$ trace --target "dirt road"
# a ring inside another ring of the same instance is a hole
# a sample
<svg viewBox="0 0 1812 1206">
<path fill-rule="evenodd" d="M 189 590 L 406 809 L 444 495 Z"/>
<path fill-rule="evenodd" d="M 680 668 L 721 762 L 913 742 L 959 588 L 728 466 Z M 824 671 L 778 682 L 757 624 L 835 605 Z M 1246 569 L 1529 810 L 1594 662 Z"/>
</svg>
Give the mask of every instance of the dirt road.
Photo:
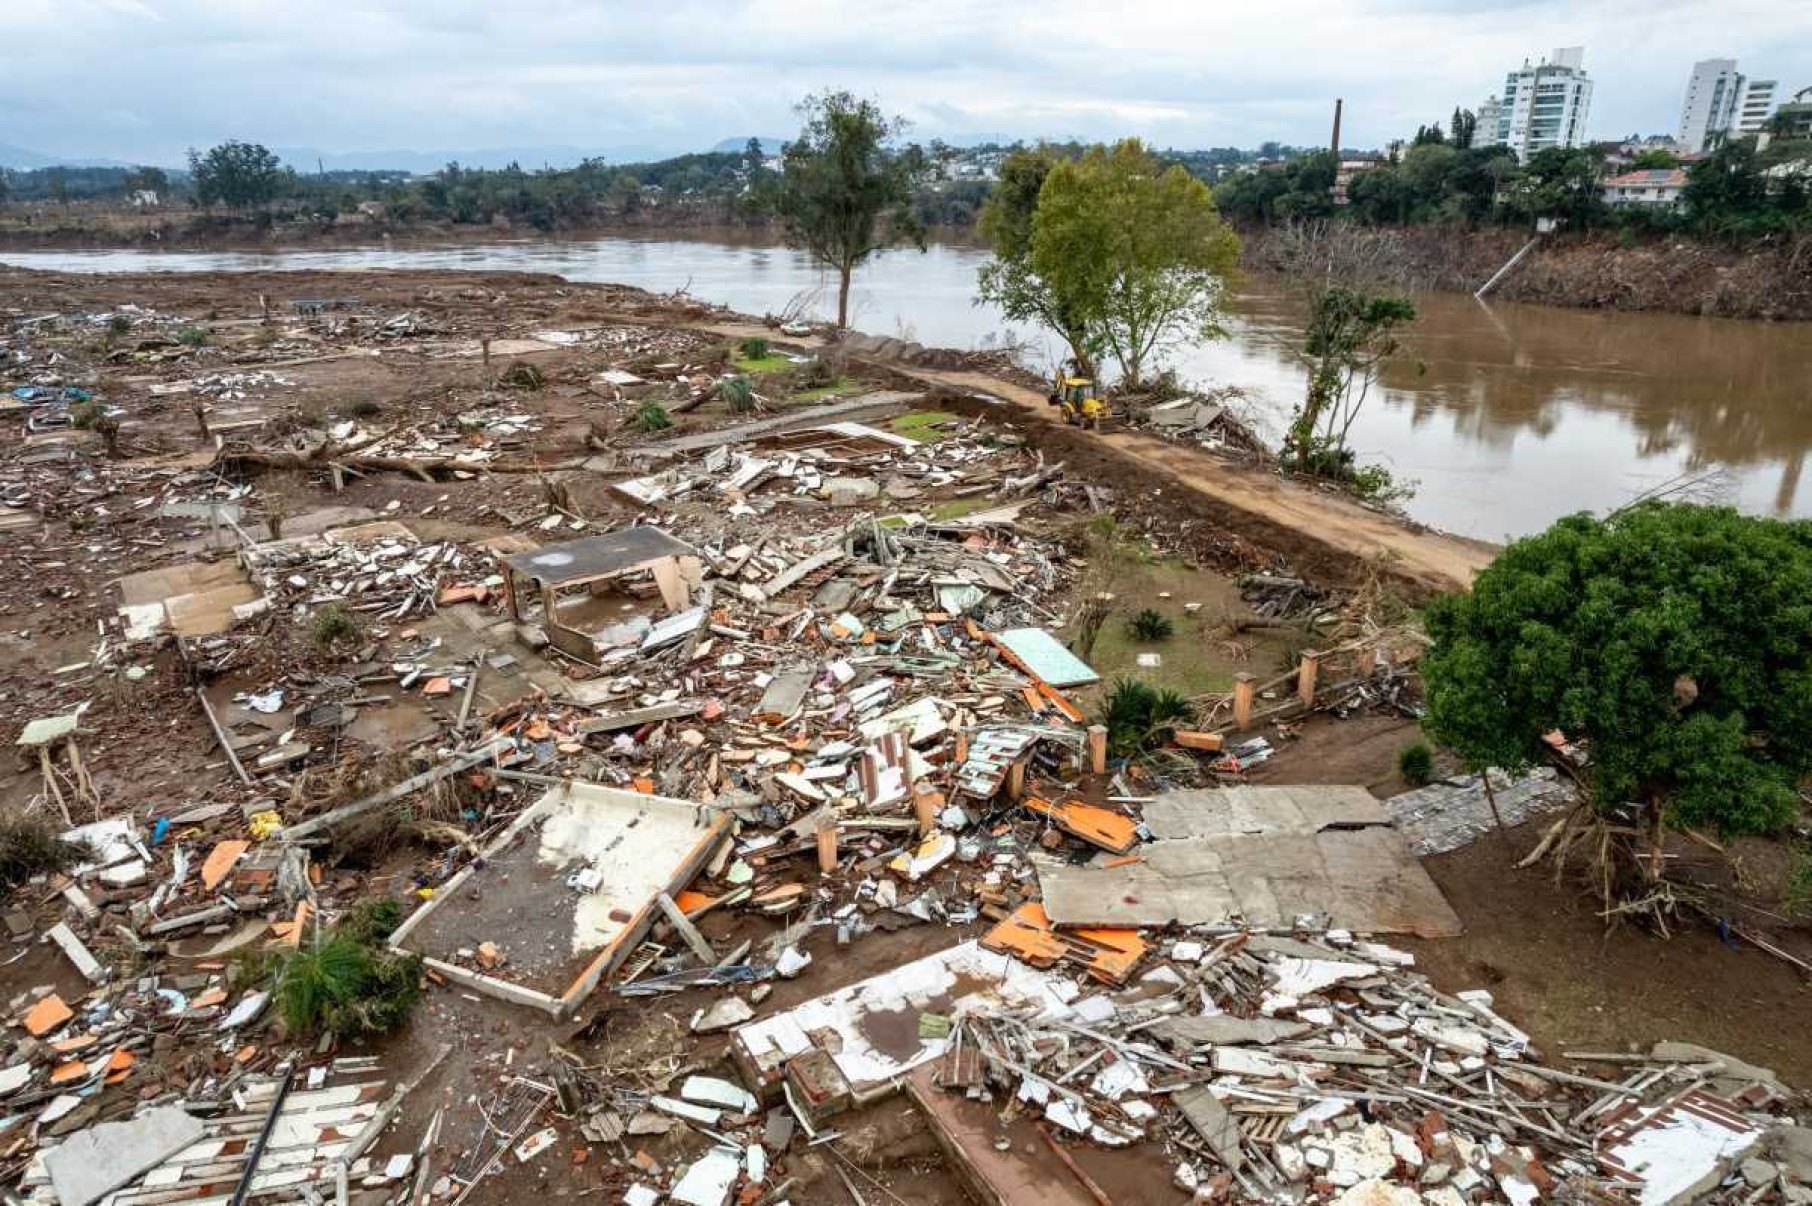
<svg viewBox="0 0 1812 1206">
<path fill-rule="evenodd" d="M 1098 444 L 1213 502 L 1252 537 L 1282 548 L 1319 545 L 1320 559 L 1363 564 L 1385 559 L 1397 577 L 1431 594 L 1465 588 L 1499 551 L 1493 544 L 1424 529 L 1362 506 L 1347 497 L 1242 466 L 1196 447 L 1172 443 L 1136 432 L 1107 432 L 1096 437 Z M 983 372 L 933 369 L 884 360 L 869 360 L 903 376 L 955 391 L 982 393 L 1012 404 L 1033 420 L 1061 427 L 1060 416 L 1041 393 Z M 713 322 L 696 325 L 728 338 L 773 337 L 773 331 L 753 323 Z M 784 340 L 791 345 L 812 350 L 825 344 L 817 337 Z"/>
<path fill-rule="evenodd" d="M 1100 443 L 1232 511 L 1244 513 L 1267 528 L 1288 529 L 1297 539 L 1318 543 L 1350 560 L 1388 559 L 1398 575 L 1431 591 L 1464 589 L 1497 552 L 1492 544 L 1416 528 L 1337 494 L 1316 490 L 1271 474 L 1239 466 L 1203 450 L 1132 432 L 1105 432 L 1095 437 Z M 958 390 L 983 392 L 1011 403 L 1038 421 L 1061 426 L 1060 413 L 1035 391 L 977 372 L 931 370 L 896 365 L 894 370 L 928 383 Z"/>
</svg>

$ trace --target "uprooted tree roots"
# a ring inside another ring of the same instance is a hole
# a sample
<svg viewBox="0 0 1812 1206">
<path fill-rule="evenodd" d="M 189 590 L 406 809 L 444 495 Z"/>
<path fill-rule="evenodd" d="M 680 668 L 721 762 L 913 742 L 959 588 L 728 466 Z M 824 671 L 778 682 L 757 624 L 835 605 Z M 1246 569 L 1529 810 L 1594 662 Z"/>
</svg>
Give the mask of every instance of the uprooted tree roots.
<svg viewBox="0 0 1812 1206">
<path fill-rule="evenodd" d="M 1600 916 L 1608 921 L 1627 920 L 1646 922 L 1665 936 L 1670 934 L 1669 924 L 1688 908 L 1707 917 L 1717 917 L 1703 890 L 1668 879 L 1663 873 L 1659 813 L 1638 823 L 1602 814 L 1587 793 L 1564 815 L 1551 824 L 1534 849 L 1517 864 L 1519 868 L 1531 867 L 1546 858 L 1552 860 L 1557 879 L 1563 878 L 1570 868 L 1582 874 L 1599 905 Z"/>
<path fill-rule="evenodd" d="M 380 807 L 334 826 L 332 849 L 341 862 L 357 865 L 371 865 L 402 843 L 432 834 L 435 840 L 445 842 L 464 832 L 457 824 L 466 805 L 475 801 L 479 790 L 468 775 L 455 775 L 429 785 L 411 796 L 406 806 Z M 371 796 L 418 773 L 421 769 L 408 754 L 390 752 L 374 757 L 348 755 L 336 763 L 307 769 L 294 780 L 286 815 L 297 819 L 318 814 Z"/>
</svg>

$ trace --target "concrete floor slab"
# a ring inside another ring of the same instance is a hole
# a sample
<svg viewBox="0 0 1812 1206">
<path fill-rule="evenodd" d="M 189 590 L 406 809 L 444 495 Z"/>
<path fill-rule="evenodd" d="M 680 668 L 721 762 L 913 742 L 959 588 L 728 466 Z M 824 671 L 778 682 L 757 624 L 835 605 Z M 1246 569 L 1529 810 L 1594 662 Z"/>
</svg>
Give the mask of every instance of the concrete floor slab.
<svg viewBox="0 0 1812 1206">
<path fill-rule="evenodd" d="M 392 945 L 423 956 L 434 968 L 478 990 L 560 1014 L 570 1011 L 633 950 L 653 922 L 660 892 L 677 893 L 697 874 L 728 830 L 728 816 L 701 804 L 576 782 L 550 789 L 487 849 L 485 857 L 460 873 L 395 933 Z M 461 954 L 488 942 L 498 947 L 506 962 L 481 973 Z"/>
</svg>

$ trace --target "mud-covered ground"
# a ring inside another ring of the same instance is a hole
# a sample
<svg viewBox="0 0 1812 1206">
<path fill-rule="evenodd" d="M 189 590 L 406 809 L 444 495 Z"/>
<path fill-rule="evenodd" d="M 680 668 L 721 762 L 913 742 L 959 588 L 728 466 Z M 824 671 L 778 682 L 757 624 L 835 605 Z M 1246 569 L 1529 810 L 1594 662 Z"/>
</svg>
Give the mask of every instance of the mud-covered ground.
<svg viewBox="0 0 1812 1206">
<path fill-rule="evenodd" d="M 88 469 L 25 460 L 42 449 L 10 414 L 0 444 L 0 477 L 28 482 L 27 522 L 0 531 L 0 548 L 17 571 L 0 577 L 0 729 L 86 704 L 83 749 L 103 813 L 244 798 L 191 692 L 210 684 L 219 706 L 280 674 L 341 672 L 352 656 L 325 656 L 309 633 L 280 614 L 261 618 L 260 639 L 226 670 L 205 675 L 166 648 L 131 675 L 98 671 L 97 640 L 115 619 L 121 575 L 206 558 L 225 545 L 206 522 L 140 503 L 174 477 L 211 466 L 244 509 L 239 523 L 256 536 L 334 508 L 401 520 L 425 541 L 473 542 L 534 532 L 554 512 L 599 531 L 645 514 L 609 485 L 636 465 L 639 408 L 658 399 L 683 431 L 708 431 L 741 421 L 719 399 L 679 408 L 747 356 L 739 340 L 764 331 L 744 318 L 633 291 L 516 274 L 347 273 L 68 277 L 0 270 L 0 319 L 98 314 L 60 330 L 52 354 L 0 378 L 0 384 L 56 375 L 120 407 L 116 450 L 93 427 L 68 436 Z M 1804 1004 L 1804 981 L 1788 965 L 1694 923 L 1670 941 L 1604 925 L 1586 900 L 1547 869 L 1514 870 L 1535 837 L 1523 831 L 1428 861 L 1468 931 L 1462 938 L 1413 945 L 1439 987 L 1493 989 L 1500 1008 L 1549 1049 L 1618 1046 L 1666 1037 L 1704 1043 L 1812 1083 L 1812 1041 L 1789 1021 Z M 1158 557 L 1202 575 L 1226 632 L 1202 630 L 1222 673 L 1244 658 L 1267 673 L 1303 643 L 1298 637 L 1240 636 L 1237 573 L 1300 574 L 1329 588 L 1378 587 L 1379 566 L 1283 512 L 1266 523 L 1185 483 L 1223 468 L 1180 448 L 1140 461 L 1131 442 L 1091 438 L 999 400 L 1029 390 L 997 366 L 971 365 L 956 380 L 998 373 L 994 400 L 975 399 L 915 366 L 838 357 L 827 386 L 771 359 L 749 370 L 771 413 L 804 412 L 883 389 L 922 395 L 902 408 L 977 426 L 969 437 L 1013 450 L 1009 464 L 1065 462 L 1067 487 L 1027 512 L 1026 526 L 1068 541 L 1078 582 L 1087 581 L 1085 482 Z M 437 984 L 406 1030 L 372 1046 L 399 1080 L 446 1052 L 410 1103 L 394 1146 L 414 1141 L 435 1106 L 445 1107 L 447 1154 L 479 1140 L 477 1102 L 514 1070 L 547 1068 L 557 1047 L 597 1075 L 658 1091 L 684 1071 L 725 1072 L 724 1039 L 692 1036 L 691 1015 L 717 998 L 711 990 L 632 1000 L 600 994 L 569 1024 Z M 373 431 L 458 426 L 459 415 L 526 416 L 519 435 L 487 436 L 485 471 L 425 473 L 371 466 L 339 483 L 323 465 L 215 456 L 187 394 L 160 388 L 219 374 L 275 377 L 209 399 L 209 422 L 245 421 L 249 446 L 269 451 L 322 426 L 355 423 Z M 1380 710 L 1268 732 L 1280 750 L 1254 781 L 1360 783 L 1382 798 L 1402 789 L 1395 758 L 1418 734 L 1412 721 Z M 678 1129 L 614 1144 L 564 1144 L 486 1184 L 479 1201 L 621 1194 L 638 1151 L 660 1163 L 696 1157 L 697 1143 Z M 839 1120 L 843 1149 L 900 1202 L 956 1201 L 955 1181 L 907 1106 L 897 1099 Z M 792 1004 L 949 945 L 980 927 L 930 922 L 837 945 L 835 925 L 815 928 L 803 942 L 815 963 L 801 979 L 778 983 L 764 1009 Z M 442 856 L 437 844 L 403 842 L 324 855 L 328 891 L 401 895 Z M 1077 1157 L 1118 1202 L 1173 1192 L 1139 1153 L 1084 1152 Z M 51 982 L 73 997 L 85 990 L 53 950 L 35 948 L 0 971 L 0 1000 Z M 377 746 L 409 744 L 446 726 L 455 701 L 400 706 L 364 736 Z M 845 1202 L 849 1193 L 820 1156 L 790 1160 L 794 1202 Z M 701 924 L 718 950 L 774 933 L 774 921 L 722 911 Z M 41 790 L 35 761 L 0 763 L 0 808 L 21 809 Z M 609 334 L 574 346 L 485 356 L 483 344 L 583 328 Z M 790 338 L 768 331 L 776 346 L 832 360 L 819 332 Z M 1429 588 L 1426 579 L 1382 585 L 1379 605 L 1409 603 Z M 600 386 L 600 370 L 630 366 L 646 386 Z M 381 663 L 414 635 L 393 630 L 366 661 Z M 481 710 L 529 684 L 487 682 Z M 47 920 L 59 909 L 40 886 L 24 904 Z M 317 315 L 298 312 L 299 299 L 339 300 Z M 700 524 L 719 503 L 681 503 Z M 1033 1142 L 1020 1122 L 1010 1123 L 1003 1142 Z M 1168 604 L 1150 583 L 1128 597 Z M 173 1079 L 184 1074 L 175 1056 L 155 1071 Z M 916 504 L 926 508 L 958 502 L 934 493 Z"/>
</svg>

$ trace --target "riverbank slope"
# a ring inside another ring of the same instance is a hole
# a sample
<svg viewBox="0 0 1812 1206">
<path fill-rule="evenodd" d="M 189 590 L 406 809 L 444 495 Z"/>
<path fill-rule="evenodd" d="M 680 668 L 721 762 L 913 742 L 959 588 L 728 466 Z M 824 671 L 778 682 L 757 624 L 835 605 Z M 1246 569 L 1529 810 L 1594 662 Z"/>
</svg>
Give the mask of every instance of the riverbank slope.
<svg viewBox="0 0 1812 1206">
<path fill-rule="evenodd" d="M 1547 237 L 1495 288 L 1496 299 L 1563 307 L 1793 321 L 1812 320 L 1812 237 L 1778 238 L 1737 247 L 1678 237 L 1659 237 L 1630 242 L 1602 233 L 1562 234 Z M 0 251 L 155 249 L 194 251 L 454 244 L 513 239 L 578 240 L 611 237 L 665 237 L 745 243 L 779 241 L 779 232 L 759 222 L 730 222 L 720 210 L 645 211 L 548 233 L 502 221 L 482 225 L 416 221 L 402 222 L 351 214 L 334 219 L 270 221 L 267 216 L 237 216 L 173 210 L 131 212 L 15 206 L 0 211 Z M 1317 222 L 1241 230 L 1244 264 L 1249 270 L 1319 279 L 1329 271 L 1387 282 L 1402 289 L 1472 293 L 1528 240 L 1522 230 L 1441 225 L 1372 227 L 1348 223 Z M 940 241 L 972 246 L 977 237 L 971 228 L 932 232 Z"/>
<path fill-rule="evenodd" d="M 1492 299 L 1563 307 L 1657 312 L 1761 320 L 1812 320 L 1812 237 L 1762 239 L 1739 247 L 1678 237 L 1658 237 L 1629 242 L 1609 234 L 1595 232 L 1546 236 L 1493 288 Z M 1344 223 L 1310 223 L 1242 230 L 1243 262 L 1252 270 L 1315 278 L 1326 275 L 1387 282 L 1401 289 L 1472 293 L 1481 286 L 1529 240 L 1527 231 L 1438 225 L 1375 228 Z"/>
</svg>

